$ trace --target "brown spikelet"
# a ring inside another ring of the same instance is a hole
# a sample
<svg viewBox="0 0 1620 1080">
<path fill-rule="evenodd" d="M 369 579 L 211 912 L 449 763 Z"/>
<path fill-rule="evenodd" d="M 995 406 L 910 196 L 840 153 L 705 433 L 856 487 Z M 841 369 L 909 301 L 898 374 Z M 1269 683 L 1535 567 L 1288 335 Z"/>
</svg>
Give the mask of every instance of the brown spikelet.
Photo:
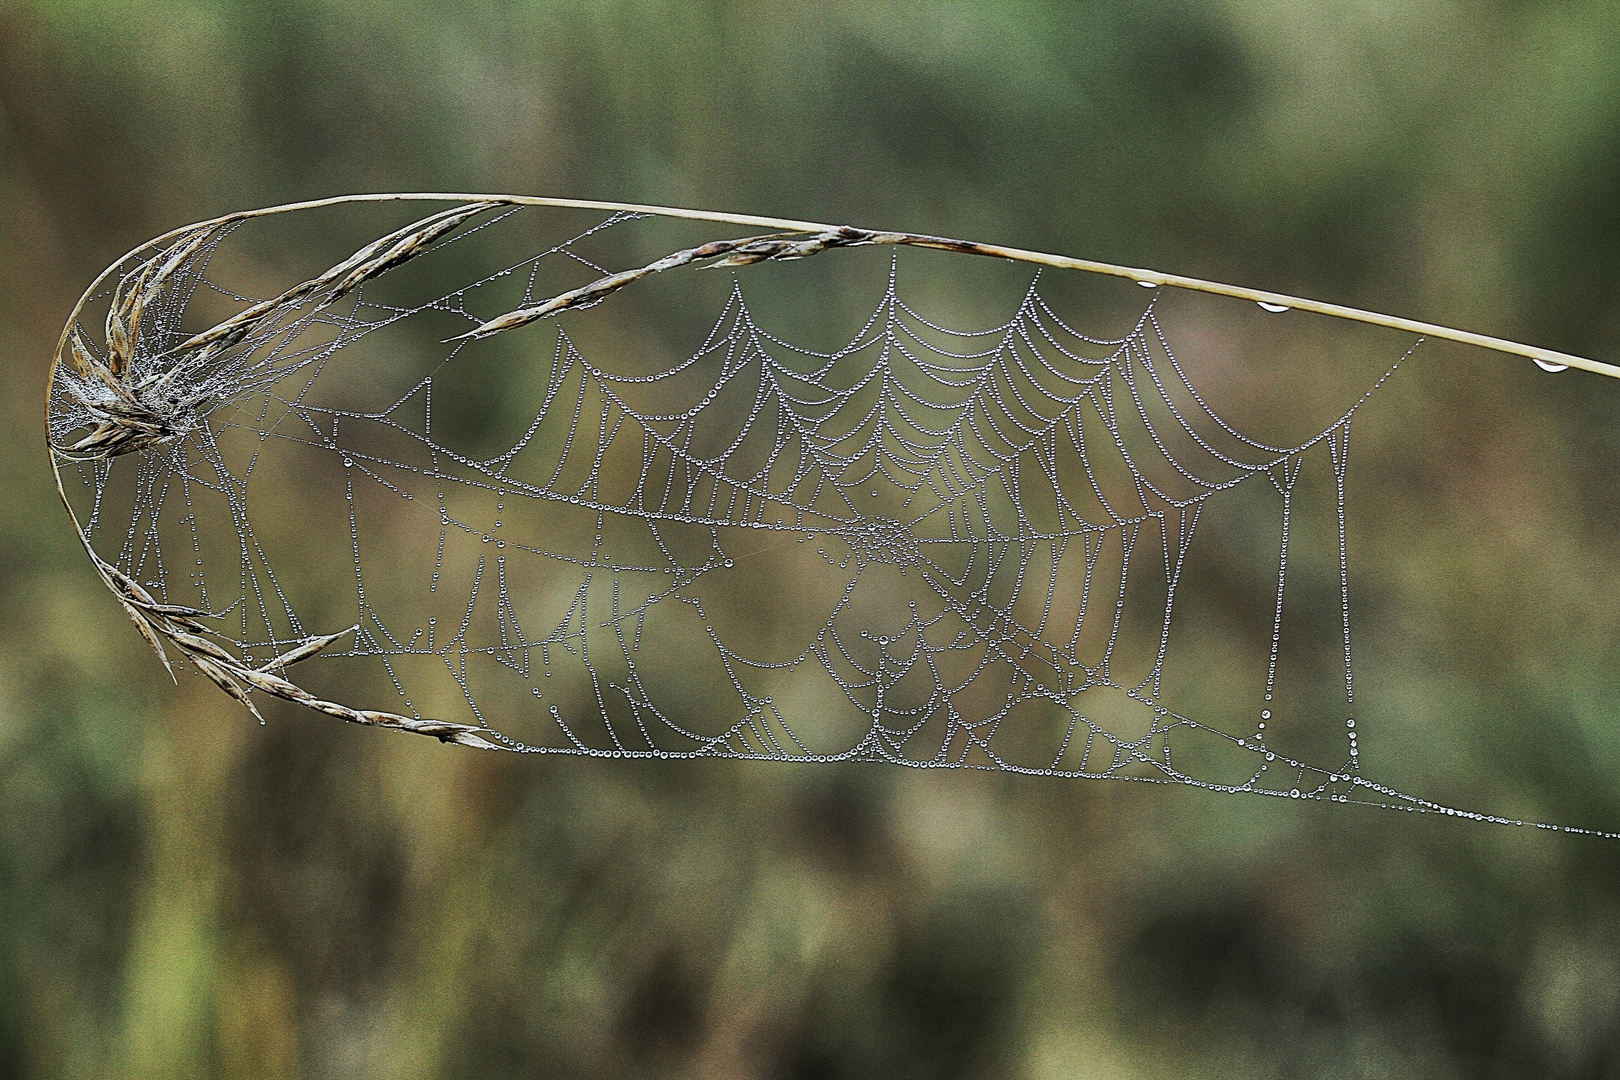
<svg viewBox="0 0 1620 1080">
<path fill-rule="evenodd" d="M 255 669 L 246 669 L 239 673 L 243 681 L 256 688 L 277 696 L 296 701 L 309 695 L 290 681 L 264 671 Z"/>
<path fill-rule="evenodd" d="M 165 255 L 162 262 L 145 283 L 146 303 L 150 301 L 166 287 L 170 277 L 228 222 L 221 222 L 196 230 L 190 237 L 176 242 Z"/>
<path fill-rule="evenodd" d="M 256 719 L 264 720 L 246 691 L 237 681 L 229 669 L 205 657 L 192 655 L 188 657 L 201 673 L 230 696 L 245 706 Z"/>
<path fill-rule="evenodd" d="M 732 267 L 773 260 L 784 261 L 806 258 L 832 248 L 884 243 L 907 242 L 902 234 L 880 234 L 845 226 L 827 230 L 809 237 L 773 236 L 716 241 L 674 252 L 642 267 L 609 275 L 533 306 L 512 311 L 485 322 L 463 334 L 452 337 L 448 341 L 479 339 L 520 327 L 565 310 L 592 305 L 632 283 L 649 275 L 707 259 L 718 258 L 712 267 Z"/>
<path fill-rule="evenodd" d="M 142 637 L 154 650 L 158 656 L 165 670 L 174 682 L 178 681 L 159 638 L 152 626 L 139 610 L 125 601 L 123 605 Z"/>
<path fill-rule="evenodd" d="M 106 335 L 109 355 L 108 366 L 114 376 L 120 376 L 128 365 L 133 356 L 133 343 L 128 326 L 123 319 L 123 305 L 119 302 L 119 298 L 115 297 L 115 301 L 109 310 L 106 323 Z"/>
<path fill-rule="evenodd" d="M 455 229 L 474 216 L 497 205 L 486 202 L 459 208 L 420 222 L 402 236 L 397 233 L 362 250 L 376 252 L 352 267 L 333 288 L 328 302 L 335 301 L 359 285 L 413 258 L 435 241 Z M 361 253 L 357 252 L 350 262 L 360 257 Z"/>
<path fill-rule="evenodd" d="M 186 353 L 211 345 L 219 349 L 228 348 L 245 338 L 257 325 L 318 295 L 324 303 L 332 303 L 359 285 L 418 255 L 432 243 L 479 213 L 501 204 L 487 200 L 432 215 L 360 248 L 354 254 L 315 277 L 293 286 L 274 298 L 257 303 L 182 342 L 173 352 Z"/>
<path fill-rule="evenodd" d="M 193 608 L 160 603 L 138 582 L 91 551 L 96 568 L 131 616 L 143 638 L 155 649 L 171 677 L 175 677 L 162 643 L 167 640 L 209 680 L 248 709 L 256 718 L 263 719 L 248 692 L 256 690 L 352 723 L 381 727 L 431 736 L 442 741 L 479 749 L 501 749 L 480 735 L 484 728 L 381 711 L 359 710 L 318 697 L 270 669 L 286 667 L 313 656 L 358 627 L 350 627 L 331 634 L 315 636 L 257 668 L 246 665 L 213 640 L 202 621 L 214 617 Z"/>
<path fill-rule="evenodd" d="M 357 626 L 330 634 L 313 638 L 261 665 L 258 670 L 267 673 L 273 669 L 284 668 L 315 655 L 340 638 L 357 630 Z"/>
</svg>

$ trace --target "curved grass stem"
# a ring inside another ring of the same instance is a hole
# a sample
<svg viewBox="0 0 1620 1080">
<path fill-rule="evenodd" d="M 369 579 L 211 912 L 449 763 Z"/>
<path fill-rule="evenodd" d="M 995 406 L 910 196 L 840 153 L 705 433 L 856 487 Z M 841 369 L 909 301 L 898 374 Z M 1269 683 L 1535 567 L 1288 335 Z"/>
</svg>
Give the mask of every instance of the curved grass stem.
<svg viewBox="0 0 1620 1080">
<path fill-rule="evenodd" d="M 906 245 L 959 252 L 1048 267 L 1115 276 L 1151 284 L 1247 300 L 1272 307 L 1304 311 L 1465 344 L 1541 362 L 1554 367 L 1569 367 L 1620 379 L 1620 366 L 1498 337 L 1397 316 L 1275 292 L 1158 271 L 1017 248 L 912 233 L 859 230 L 875 238 L 865 243 Z M 365 193 L 285 204 L 246 212 L 238 212 L 177 229 L 137 248 L 136 252 L 192 229 L 286 212 L 354 202 L 419 201 L 485 202 L 628 213 L 762 228 L 780 232 L 825 234 L 848 228 L 820 222 L 633 203 L 485 193 Z"/>
</svg>

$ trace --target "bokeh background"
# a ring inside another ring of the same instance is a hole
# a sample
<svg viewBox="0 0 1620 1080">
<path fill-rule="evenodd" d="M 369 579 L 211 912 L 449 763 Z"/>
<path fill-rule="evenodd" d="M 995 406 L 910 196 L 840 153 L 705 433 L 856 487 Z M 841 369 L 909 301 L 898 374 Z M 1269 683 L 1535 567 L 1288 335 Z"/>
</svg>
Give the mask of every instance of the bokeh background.
<svg viewBox="0 0 1620 1080">
<path fill-rule="evenodd" d="M 712 1076 L 717 1077 L 1620 1077 L 1620 844 L 1402 814 L 1109 783 L 785 766 L 508 760 L 306 719 L 259 726 L 195 675 L 174 687 L 93 576 L 55 500 L 40 422 L 48 361 L 64 315 L 95 272 L 152 234 L 230 210 L 360 190 L 510 191 L 669 203 L 959 235 L 1274 288 L 1499 333 L 1613 362 L 1620 353 L 1620 8 L 1606 2 L 717 3 L 0 3 L 0 771 L 0 1077 Z M 1371 458 L 1364 535 L 1382 537 L 1358 631 L 1391 721 L 1363 752 L 1371 771 L 1472 808 L 1620 829 L 1619 385 L 1462 349 L 1440 350 L 1397 390 Z"/>
</svg>

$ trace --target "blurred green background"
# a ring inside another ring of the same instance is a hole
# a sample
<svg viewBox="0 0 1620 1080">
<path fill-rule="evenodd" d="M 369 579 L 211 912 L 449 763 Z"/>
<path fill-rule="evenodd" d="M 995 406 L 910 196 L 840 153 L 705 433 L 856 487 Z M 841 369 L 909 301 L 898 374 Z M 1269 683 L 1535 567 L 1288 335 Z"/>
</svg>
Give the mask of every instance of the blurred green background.
<svg viewBox="0 0 1620 1080">
<path fill-rule="evenodd" d="M 41 422 L 47 364 L 63 319 L 90 277 L 146 237 L 228 210 L 367 189 L 505 191 L 669 203 L 963 236 L 1240 282 L 1499 333 L 1614 362 L 1620 345 L 1620 6 L 1600 2 L 719 3 L 389 4 L 276 0 L 249 4 L 0 3 L 0 439 L 0 1077 L 712 1076 L 717 1077 L 1620 1077 L 1620 845 L 1381 812 L 1114 784 L 784 766 L 509 760 L 313 721 L 260 727 L 200 678 L 172 685 L 90 571 L 52 491 Z M 1377 468 L 1367 527 L 1390 542 L 1362 612 L 1374 682 L 1406 711 L 1363 759 L 1417 790 L 1479 809 L 1620 829 L 1619 385 L 1456 348 L 1401 385 L 1383 443 L 1410 455 Z"/>
</svg>

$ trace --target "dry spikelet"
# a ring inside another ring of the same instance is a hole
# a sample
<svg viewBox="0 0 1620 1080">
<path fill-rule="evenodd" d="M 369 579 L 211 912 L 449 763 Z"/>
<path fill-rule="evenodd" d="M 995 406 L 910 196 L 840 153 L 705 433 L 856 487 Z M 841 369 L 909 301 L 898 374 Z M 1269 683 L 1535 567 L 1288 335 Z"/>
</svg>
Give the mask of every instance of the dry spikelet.
<svg viewBox="0 0 1620 1080">
<path fill-rule="evenodd" d="M 477 214 L 501 205 L 498 201 L 482 201 L 431 215 L 365 246 L 316 277 L 293 286 L 274 298 L 254 304 L 181 343 L 172 352 L 184 354 L 213 344 L 218 349 L 228 348 L 243 339 L 261 322 L 272 315 L 292 308 L 319 294 L 325 293 L 322 303 L 332 303 L 361 284 L 418 255 L 431 244 Z"/>
<path fill-rule="evenodd" d="M 407 717 L 390 712 L 359 710 L 319 698 L 269 669 L 286 667 L 313 656 L 359 627 L 349 627 L 331 634 L 314 636 L 257 668 L 248 666 L 207 636 L 210 632 L 201 621 L 213 616 L 193 608 L 159 603 L 141 584 L 101 558 L 86 544 L 94 565 L 130 615 L 142 637 L 152 646 L 172 679 L 175 675 L 162 643 L 166 638 L 198 671 L 263 722 L 263 718 L 250 697 L 250 690 L 256 690 L 349 722 L 427 735 L 443 741 L 478 749 L 500 749 L 479 734 L 488 729 L 436 720 Z"/>
<path fill-rule="evenodd" d="M 358 625 L 327 635 L 313 638 L 261 665 L 258 671 L 265 672 L 278 668 L 284 668 L 315 655 L 340 638 L 359 629 Z"/>
</svg>

